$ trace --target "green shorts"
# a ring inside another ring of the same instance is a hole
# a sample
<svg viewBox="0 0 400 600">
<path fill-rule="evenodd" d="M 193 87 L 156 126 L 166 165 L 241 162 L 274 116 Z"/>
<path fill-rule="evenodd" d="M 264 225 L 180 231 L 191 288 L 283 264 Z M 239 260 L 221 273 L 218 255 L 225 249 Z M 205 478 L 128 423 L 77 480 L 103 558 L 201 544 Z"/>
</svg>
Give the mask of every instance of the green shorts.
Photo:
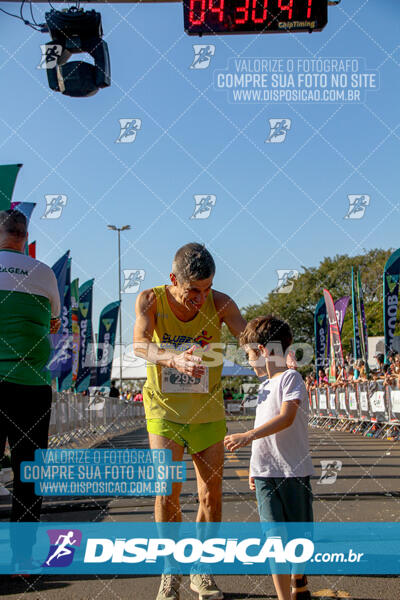
<svg viewBox="0 0 400 600">
<path fill-rule="evenodd" d="M 187 447 L 188 453 L 194 454 L 202 451 L 218 442 L 222 441 L 226 435 L 227 429 L 225 420 L 208 423 L 192 424 L 182 424 L 163 419 L 147 419 L 147 432 L 165 437 L 174 441 L 183 447 Z"/>
</svg>

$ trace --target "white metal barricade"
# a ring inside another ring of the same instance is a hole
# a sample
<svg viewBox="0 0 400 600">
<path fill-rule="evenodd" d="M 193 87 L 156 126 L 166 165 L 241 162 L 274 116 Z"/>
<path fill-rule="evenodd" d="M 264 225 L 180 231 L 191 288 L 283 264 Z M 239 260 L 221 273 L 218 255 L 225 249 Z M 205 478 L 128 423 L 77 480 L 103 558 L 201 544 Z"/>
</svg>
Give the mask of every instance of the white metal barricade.
<svg viewBox="0 0 400 600">
<path fill-rule="evenodd" d="M 122 399 L 99 396 L 86 396 L 69 392 L 53 392 L 53 398 L 49 432 L 49 447 L 92 445 L 101 438 L 108 437 L 117 433 L 130 430 L 144 423 L 144 407 L 142 402 L 127 401 Z"/>
<path fill-rule="evenodd" d="M 400 390 L 398 384 L 393 386 L 385 385 L 383 381 L 355 382 L 340 386 L 326 386 L 309 391 L 310 418 L 309 423 L 311 427 L 317 427 L 339 431 L 349 431 L 369 437 L 389 438 L 393 440 L 400 439 Z"/>
</svg>

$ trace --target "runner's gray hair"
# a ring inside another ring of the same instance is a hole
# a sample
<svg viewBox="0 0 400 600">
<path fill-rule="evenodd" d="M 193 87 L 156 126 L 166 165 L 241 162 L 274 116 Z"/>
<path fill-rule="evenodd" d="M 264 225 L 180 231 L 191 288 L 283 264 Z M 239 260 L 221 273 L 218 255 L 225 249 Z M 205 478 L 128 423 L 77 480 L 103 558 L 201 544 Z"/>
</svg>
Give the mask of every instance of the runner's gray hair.
<svg viewBox="0 0 400 600">
<path fill-rule="evenodd" d="M 19 238 L 25 238 L 27 231 L 27 220 L 25 215 L 17 210 L 9 209 L 4 211 L 0 211 L 0 234 L 4 234 L 13 236 Z"/>
<path fill-rule="evenodd" d="M 204 280 L 214 275 L 216 270 L 215 263 L 211 254 L 202 244 L 194 243 L 190 243 L 183 246 L 176 252 L 172 266 L 172 271 L 175 275 L 179 283 Z"/>
</svg>

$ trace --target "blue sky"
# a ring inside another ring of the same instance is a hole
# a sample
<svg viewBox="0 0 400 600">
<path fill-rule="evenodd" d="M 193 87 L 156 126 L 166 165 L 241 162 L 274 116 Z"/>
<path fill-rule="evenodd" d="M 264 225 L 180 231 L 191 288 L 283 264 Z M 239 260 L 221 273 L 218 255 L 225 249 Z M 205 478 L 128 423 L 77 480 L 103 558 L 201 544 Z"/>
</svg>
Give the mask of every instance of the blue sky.
<svg viewBox="0 0 400 600">
<path fill-rule="evenodd" d="M 340 6 L 329 8 L 329 22 L 323 33 L 286 35 L 190 37 L 184 33 L 181 3 L 98 5 L 111 58 L 112 86 L 91 98 L 73 99 L 49 90 L 45 70 L 36 69 L 40 61 L 40 46 L 50 38 L 1 13 L 0 22 L 0 80 L 2 92 L 0 122 L 0 164 L 23 162 L 13 200 L 38 202 L 31 221 L 30 238 L 37 241 L 37 257 L 51 266 L 67 249 L 71 249 L 73 275 L 82 281 L 94 277 L 94 328 L 101 308 L 118 297 L 117 236 L 106 228 L 107 224 L 131 224 L 132 230 L 122 235 L 122 269 L 144 269 L 142 288 L 167 283 L 174 252 L 187 241 L 203 241 L 216 258 L 215 288 L 231 295 L 240 307 L 261 301 L 277 284 L 277 270 L 315 266 L 325 257 L 340 253 L 357 254 L 375 247 L 398 247 L 400 55 L 399 38 L 400 6 L 396 0 L 382 2 L 343 0 Z M 366 92 L 362 102 L 351 104 L 329 103 L 230 103 L 226 90 L 215 89 L 215 74 L 226 69 L 231 58 L 273 58 L 358 57 L 379 74 L 379 90 Z M 42 219 L 46 194 L 65 194 L 68 202 L 59 220 Z M 208 69 L 191 69 L 194 43 L 215 44 L 215 52 Z M 120 118 L 141 118 L 142 124 L 134 143 L 117 143 Z M 208 219 L 191 219 L 195 194 L 214 194 L 217 201 Z M 370 202 L 362 219 L 345 219 L 349 194 L 369 194 Z M 123 340 L 131 343 L 136 294 L 123 294 Z M 291 119 L 291 127 L 283 143 L 266 143 L 270 118 Z M 43 23 L 46 4 L 34 4 L 35 18 Z M 19 12 L 19 3 L 1 4 L 9 12 Z"/>
</svg>

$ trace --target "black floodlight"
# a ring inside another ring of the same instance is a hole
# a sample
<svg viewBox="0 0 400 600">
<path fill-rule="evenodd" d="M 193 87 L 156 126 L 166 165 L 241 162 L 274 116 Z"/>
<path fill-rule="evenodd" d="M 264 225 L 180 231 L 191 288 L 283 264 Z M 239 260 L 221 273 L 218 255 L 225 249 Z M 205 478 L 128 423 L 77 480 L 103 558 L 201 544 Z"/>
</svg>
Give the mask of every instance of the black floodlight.
<svg viewBox="0 0 400 600">
<path fill-rule="evenodd" d="M 73 97 L 87 97 L 96 94 L 99 89 L 110 86 L 111 82 L 109 53 L 107 43 L 102 39 L 103 33 L 101 22 L 101 14 L 94 10 L 88 11 L 72 7 L 64 11 L 52 10 L 45 14 L 46 21 L 52 40 L 46 44 L 46 67 L 49 85 L 51 89 Z M 72 54 L 80 53 L 88 53 L 94 58 L 94 65 L 81 61 L 68 61 Z"/>
</svg>

